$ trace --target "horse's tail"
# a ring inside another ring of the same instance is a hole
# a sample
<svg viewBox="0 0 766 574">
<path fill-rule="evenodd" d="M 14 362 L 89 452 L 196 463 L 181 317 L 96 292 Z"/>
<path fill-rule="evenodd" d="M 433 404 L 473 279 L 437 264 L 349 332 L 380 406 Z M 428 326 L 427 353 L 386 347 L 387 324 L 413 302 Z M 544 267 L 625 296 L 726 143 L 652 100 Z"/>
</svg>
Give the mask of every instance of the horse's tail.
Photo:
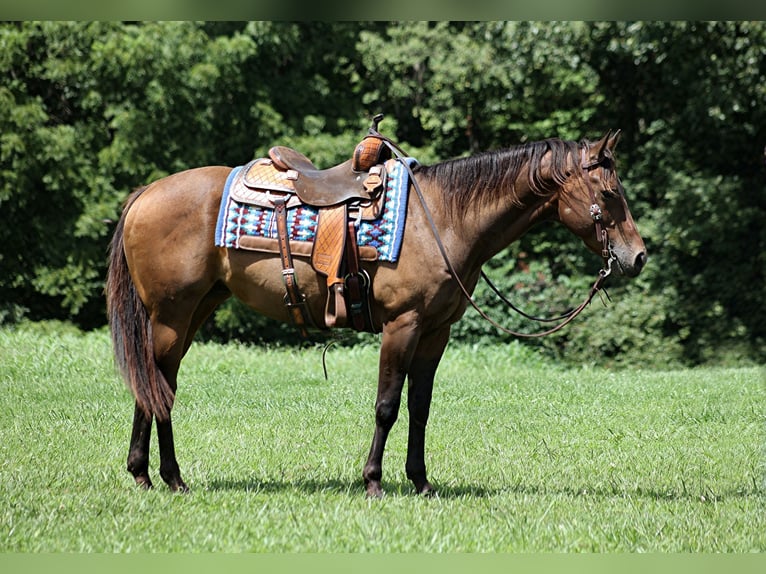
<svg viewBox="0 0 766 574">
<path fill-rule="evenodd" d="M 109 264 L 105 289 L 108 319 L 116 362 L 124 380 L 135 398 L 137 405 L 148 415 L 153 415 L 160 421 L 168 419 L 176 395 L 156 363 L 153 346 L 152 327 L 148 313 L 138 294 L 136 287 L 130 275 L 124 250 L 124 226 L 126 216 L 131 206 L 146 188 L 137 189 L 128 199 L 113 235 L 109 250 Z"/>
</svg>

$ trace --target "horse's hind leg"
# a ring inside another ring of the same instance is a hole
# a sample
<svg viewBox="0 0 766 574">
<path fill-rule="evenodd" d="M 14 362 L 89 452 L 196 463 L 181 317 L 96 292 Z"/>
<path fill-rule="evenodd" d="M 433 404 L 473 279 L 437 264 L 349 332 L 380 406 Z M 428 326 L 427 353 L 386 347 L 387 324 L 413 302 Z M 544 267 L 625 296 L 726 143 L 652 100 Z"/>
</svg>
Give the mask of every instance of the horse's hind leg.
<svg viewBox="0 0 766 574">
<path fill-rule="evenodd" d="M 153 487 L 149 474 L 149 459 L 151 431 L 153 415 L 146 413 L 136 402 L 127 464 L 127 468 L 139 486 L 148 489 Z M 157 420 L 157 429 L 160 458 L 160 475 L 173 491 L 187 491 L 188 487 L 181 478 L 179 466 L 176 459 L 171 419 L 170 412 L 165 420 Z M 171 334 L 175 331 L 156 327 L 153 328 L 155 354 L 160 370 L 175 393 L 177 387 L 176 377 L 183 349 L 183 338 L 180 342 Z M 171 345 L 163 344 L 164 339 L 175 339 L 176 343 Z M 157 358 L 157 349 L 164 349 L 165 353 Z M 157 332 L 163 334 L 165 338 L 157 336 Z"/>
<path fill-rule="evenodd" d="M 145 412 L 136 404 L 127 468 L 132 473 L 137 484 L 146 489 L 152 488 L 152 483 L 148 473 L 150 436 L 153 417 Z M 180 471 L 175 454 L 171 419 L 157 422 L 158 441 L 160 452 L 160 475 L 173 491 L 187 492 L 188 488 L 181 478 Z"/>
<path fill-rule="evenodd" d="M 162 478 L 174 492 L 188 492 L 188 487 L 182 479 L 180 473 L 180 469 L 176 459 L 172 426 L 170 414 L 166 420 L 157 422 L 158 443 L 160 454 L 160 474 Z"/>
<path fill-rule="evenodd" d="M 149 450 L 152 421 L 151 415 L 147 415 L 136 402 L 134 413 L 134 417 L 129 452 L 127 463 L 127 469 L 134 477 L 136 484 L 147 489 L 152 488 L 152 483 L 150 479 L 148 470 L 149 466 Z"/>
<path fill-rule="evenodd" d="M 153 322 L 153 331 L 155 358 L 160 370 L 175 394 L 177 387 L 177 375 L 181 359 L 185 351 L 186 327 L 174 326 Z M 176 457 L 172 426 L 171 413 L 169 409 L 167 418 L 162 419 L 156 418 L 157 432 L 160 461 L 160 476 L 173 491 L 185 492 L 189 489 L 181 477 L 180 469 Z"/>
<path fill-rule="evenodd" d="M 200 301 L 187 324 L 182 323 L 176 327 L 162 326 L 154 328 L 155 336 L 155 349 L 160 349 L 161 355 L 157 360 L 159 366 L 175 393 L 177 386 L 177 375 L 181 360 L 188 350 L 199 327 L 218 305 L 230 295 L 228 290 L 215 287 Z M 167 419 L 163 420 L 157 420 L 157 429 L 160 460 L 160 475 L 173 491 L 182 492 L 188 491 L 188 487 L 181 477 L 180 469 L 176 457 L 171 417 L 169 412 Z"/>
</svg>

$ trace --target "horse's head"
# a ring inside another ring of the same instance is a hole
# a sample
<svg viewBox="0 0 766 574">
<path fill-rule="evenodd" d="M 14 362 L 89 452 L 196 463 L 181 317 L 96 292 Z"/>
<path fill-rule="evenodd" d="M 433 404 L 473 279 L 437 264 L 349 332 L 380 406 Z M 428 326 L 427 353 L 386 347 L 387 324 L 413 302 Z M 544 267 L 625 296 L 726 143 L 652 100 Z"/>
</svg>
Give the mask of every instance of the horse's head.
<svg viewBox="0 0 766 574">
<path fill-rule="evenodd" d="M 646 249 L 627 205 L 622 184 L 616 172 L 613 152 L 620 135 L 619 131 L 610 132 L 594 143 L 588 142 L 581 144 L 579 157 L 572 157 L 575 167 L 574 172 L 562 186 L 558 203 L 558 218 L 568 229 L 581 238 L 591 250 L 616 263 L 619 272 L 630 277 L 638 276 L 647 261 Z"/>
</svg>

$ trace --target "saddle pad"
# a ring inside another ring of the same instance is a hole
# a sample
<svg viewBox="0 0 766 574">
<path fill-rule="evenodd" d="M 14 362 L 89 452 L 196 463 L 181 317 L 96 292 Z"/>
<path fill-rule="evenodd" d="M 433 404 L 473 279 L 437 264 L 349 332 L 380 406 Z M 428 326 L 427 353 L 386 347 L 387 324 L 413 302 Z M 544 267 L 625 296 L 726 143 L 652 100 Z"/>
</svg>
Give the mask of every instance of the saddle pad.
<svg viewBox="0 0 766 574">
<path fill-rule="evenodd" d="M 390 159 L 385 163 L 388 174 L 386 185 L 386 201 L 381 217 L 371 221 L 362 221 L 357 234 L 358 246 L 374 247 L 378 253 L 378 259 L 382 261 L 397 262 L 399 256 L 405 224 L 409 186 L 409 173 L 401 161 L 406 161 L 410 166 L 418 162 L 413 158 L 405 158 L 401 160 Z M 215 246 L 239 249 L 246 248 L 239 243 L 242 237 L 262 237 L 272 239 L 277 239 L 277 228 L 274 210 L 259 207 L 235 201 L 229 194 L 231 183 L 243 165 L 233 169 L 227 179 L 223 192 L 215 234 Z M 287 210 L 289 240 L 294 241 L 306 241 L 313 242 L 316 234 L 318 209 L 305 205 L 300 205 Z"/>
</svg>

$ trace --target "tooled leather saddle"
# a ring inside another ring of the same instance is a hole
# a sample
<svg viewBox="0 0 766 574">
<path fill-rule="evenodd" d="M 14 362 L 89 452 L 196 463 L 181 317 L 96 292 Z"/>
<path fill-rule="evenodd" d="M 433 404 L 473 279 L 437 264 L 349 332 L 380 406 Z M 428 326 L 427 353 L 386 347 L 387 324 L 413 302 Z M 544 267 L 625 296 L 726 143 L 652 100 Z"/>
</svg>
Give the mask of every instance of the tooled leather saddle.
<svg viewBox="0 0 766 574">
<path fill-rule="evenodd" d="M 231 184 L 230 196 L 238 201 L 274 211 L 276 223 L 278 248 L 283 268 L 282 273 L 286 291 L 285 300 L 291 319 L 304 337 L 308 336 L 308 329 L 317 327 L 308 310 L 305 297 L 299 287 L 295 273 L 288 229 L 287 210 L 302 205 L 308 205 L 318 210 L 316 231 L 310 258 L 313 269 L 326 278 L 328 291 L 323 322 L 327 328 L 349 326 L 360 331 L 374 331 L 370 308 L 370 278 L 360 266 L 360 259 L 374 259 L 376 254 L 361 252 L 357 242 L 357 229 L 362 220 L 372 221 L 378 218 L 384 208 L 386 176 L 385 161 L 391 158 L 391 152 L 384 138 L 377 133 L 377 125 L 383 115 L 374 118 L 368 135 L 356 146 L 351 159 L 328 169 L 320 170 L 302 153 L 285 146 L 274 146 L 268 152 L 269 157 L 254 160 L 242 168 Z"/>
</svg>

